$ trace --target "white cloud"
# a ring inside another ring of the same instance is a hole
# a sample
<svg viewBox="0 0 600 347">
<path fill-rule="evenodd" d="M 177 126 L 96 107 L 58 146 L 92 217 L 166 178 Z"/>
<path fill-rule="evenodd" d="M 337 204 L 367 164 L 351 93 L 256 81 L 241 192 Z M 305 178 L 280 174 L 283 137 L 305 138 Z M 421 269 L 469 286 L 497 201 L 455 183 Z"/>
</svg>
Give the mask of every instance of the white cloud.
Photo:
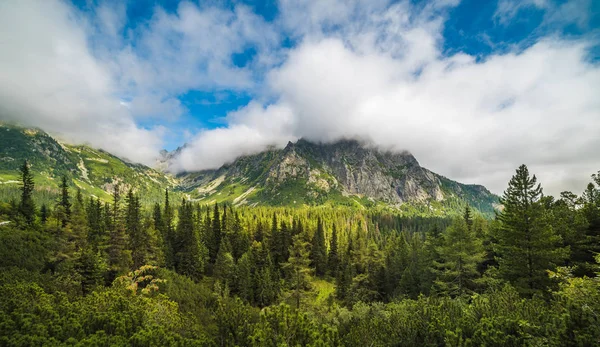
<svg viewBox="0 0 600 347">
<path fill-rule="evenodd" d="M 241 136 L 237 124 L 244 124 L 245 131 L 255 130 L 262 135 L 253 146 L 245 146 L 247 152 L 261 151 L 260 144 L 285 143 L 278 138 L 289 133 L 291 138 L 303 137 L 317 141 L 330 141 L 349 136 L 369 139 L 383 148 L 409 149 L 425 167 L 463 182 L 483 184 L 500 194 L 517 166 L 526 162 L 551 194 L 558 194 L 562 189 L 582 190 L 590 174 L 600 169 L 600 136 L 600 101 L 596 95 L 600 80 L 600 67 L 586 63 L 587 42 L 564 41 L 558 38 L 548 38 L 525 50 L 490 56 L 482 62 L 464 53 L 446 57 L 440 53 L 442 21 L 428 12 L 417 12 L 406 3 L 401 3 L 381 13 L 374 13 L 357 31 L 355 21 L 327 35 L 309 35 L 298 48 L 291 50 L 285 64 L 269 73 L 269 86 L 279 101 L 261 110 L 254 104 L 236 113 L 236 124 L 218 130 L 219 139 Z M 206 160 L 200 148 L 210 147 L 211 130 L 198 135 L 196 144 L 184 150 L 187 170 L 217 167 L 222 161 Z M 285 114 L 285 131 L 263 131 L 260 124 L 279 116 L 278 111 Z M 228 152 L 226 162 L 236 157 Z M 239 147 L 228 148 L 235 153 Z M 402 16 L 402 10 L 411 15 Z"/>
<path fill-rule="evenodd" d="M 174 170 L 187 171 L 216 168 L 243 154 L 257 153 L 271 145 L 282 147 L 289 141 L 302 137 L 318 141 L 330 141 L 351 136 L 367 139 L 382 147 L 413 152 L 422 165 L 451 178 L 468 183 L 481 183 L 500 194 L 517 165 L 526 162 L 551 194 L 564 189 L 581 190 L 591 174 L 600 168 L 600 100 L 596 95 L 600 81 L 600 68 L 585 60 L 590 41 L 568 41 L 556 35 L 539 39 L 535 45 L 488 56 L 484 60 L 462 53 L 445 56 L 442 51 L 444 22 L 457 0 L 439 0 L 426 3 L 352 0 L 280 1 L 278 17 L 271 24 L 242 4 L 229 9 L 183 1 L 173 13 L 156 7 L 151 18 L 132 27 L 127 26 L 125 5 L 111 6 L 101 3 L 93 13 L 83 13 L 58 0 L 40 1 L 0 1 L 0 117 L 35 125 L 73 141 L 86 142 L 139 162 L 152 163 L 164 138 L 173 132 L 161 127 L 146 130 L 135 123 L 145 116 L 168 121 L 188 112 L 178 97 L 191 90 L 247 92 L 255 98 L 248 105 L 224 117 L 224 127 L 184 136 L 189 144 L 174 164 Z M 570 23 L 583 27 L 590 20 L 585 15 L 589 0 L 570 1 L 560 6 L 546 0 L 532 0 L 524 4 L 546 10 L 542 26 Z M 525 6 L 507 0 L 500 1 L 495 18 L 505 24 Z M 242 67 L 236 66 L 231 57 L 252 48 L 257 54 Z M 283 36 L 290 35 L 296 44 L 293 48 L 280 47 Z"/>
<path fill-rule="evenodd" d="M 169 121 L 187 112 L 177 97 L 190 90 L 247 90 L 254 87 L 262 69 L 280 59 L 270 51 L 279 39 L 275 30 L 245 6 L 237 6 L 232 10 L 201 6 L 186 2 L 181 3 L 175 13 L 168 13 L 158 6 L 149 21 L 132 28 L 123 36 L 126 20 L 126 6 L 121 3 L 101 3 L 90 12 L 82 12 L 60 0 L 7 0 L 0 3 L 0 119 L 7 119 L 40 127 L 73 142 L 86 142 L 128 159 L 152 165 L 160 150 L 165 128 L 144 129 L 136 125 L 136 118 L 151 117 Z M 254 47 L 262 57 L 250 62 L 254 65 L 240 68 L 234 65 L 231 58 L 232 54 L 241 53 L 248 47 Z"/>
<path fill-rule="evenodd" d="M 0 108 L 0 117 L 40 127 L 75 142 L 87 142 L 123 157 L 150 164 L 161 146 L 161 129 L 148 130 L 137 127 L 133 119 L 113 94 L 115 89 L 110 73 L 105 66 L 97 61 L 89 50 L 83 22 L 70 7 L 58 1 L 2 1 L 0 5 Z"/>
</svg>

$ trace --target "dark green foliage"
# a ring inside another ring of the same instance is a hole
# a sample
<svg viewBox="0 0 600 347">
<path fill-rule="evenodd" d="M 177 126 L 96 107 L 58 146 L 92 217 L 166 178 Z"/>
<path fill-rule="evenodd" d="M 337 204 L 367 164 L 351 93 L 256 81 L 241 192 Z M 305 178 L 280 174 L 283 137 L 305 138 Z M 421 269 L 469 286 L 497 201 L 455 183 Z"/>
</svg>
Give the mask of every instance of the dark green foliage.
<svg viewBox="0 0 600 347">
<path fill-rule="evenodd" d="M 174 265 L 177 272 L 188 276 L 196 280 L 200 279 L 203 273 L 206 254 L 205 248 L 201 241 L 199 240 L 197 230 L 195 229 L 193 215 L 193 208 L 192 204 L 183 200 L 179 210 L 179 219 L 177 224 L 175 240 L 173 247 L 174 253 Z"/>
<path fill-rule="evenodd" d="M 69 193 L 69 189 L 67 181 L 67 177 L 63 175 L 61 181 L 60 189 L 61 191 L 60 200 L 58 204 L 62 208 L 62 212 L 61 221 L 63 228 L 66 226 L 70 219 L 71 215 L 71 205 Z"/>
<path fill-rule="evenodd" d="M 30 171 L 28 162 L 26 160 L 20 169 L 21 171 L 22 184 L 21 189 L 21 199 L 19 205 L 19 210 L 20 214 L 28 225 L 32 225 L 35 221 L 36 208 L 34 203 L 32 193 L 33 195 L 34 185 L 33 177 Z"/>
<path fill-rule="evenodd" d="M 46 204 L 42 204 L 41 208 L 40 209 L 40 221 L 43 225 L 44 224 L 47 222 L 49 215 L 49 213 Z"/>
<path fill-rule="evenodd" d="M 335 224 L 333 224 L 331 237 L 330 242 L 330 247 L 328 255 L 328 269 L 332 277 L 336 278 L 338 273 L 340 264 L 339 265 L 338 244 L 338 240 L 337 229 Z"/>
<path fill-rule="evenodd" d="M 315 272 L 317 276 L 323 276 L 327 271 L 327 249 L 326 249 L 324 232 L 322 220 L 320 218 L 317 223 L 317 228 L 313 236 L 312 241 L 312 246 L 310 254 L 311 264 L 315 268 Z"/>
<path fill-rule="evenodd" d="M 310 288 L 310 276 L 312 271 L 309 266 L 310 265 L 309 250 L 309 243 L 304 239 L 304 235 L 299 234 L 299 235 L 294 236 L 292 244 L 289 251 L 290 255 L 287 262 L 283 264 L 283 268 L 287 271 L 287 275 L 290 281 L 290 287 L 294 292 L 294 296 L 297 310 L 300 306 L 301 292 Z"/>
<path fill-rule="evenodd" d="M 108 279 L 111 283 L 118 275 L 125 273 L 131 266 L 132 261 L 131 256 L 131 250 L 127 248 L 128 240 L 126 232 L 126 228 L 123 211 L 121 205 L 121 199 L 119 190 L 119 186 L 115 186 L 113 193 L 113 201 L 111 214 L 109 215 L 110 221 L 108 248 L 108 262 L 109 270 Z"/>
<path fill-rule="evenodd" d="M 380 211 L 359 211 L 349 208 L 278 208 L 199 205 L 186 200 L 173 207 L 166 192 L 164 206 L 156 204 L 151 211 L 143 209 L 142 197 L 130 190 L 122 201 L 119 187 L 114 188 L 112 205 L 95 198 L 85 200 L 79 190 L 72 201 L 70 217 L 64 228 L 65 208 L 59 203 L 44 223 L 26 224 L 17 202 L 0 204 L 0 345 L 271 346 L 595 346 L 600 340 L 600 285 L 597 262 L 588 255 L 597 248 L 595 229 L 600 204 L 596 177 L 582 198 L 564 192 L 559 200 L 539 196 L 536 186 L 522 190 L 514 180 L 505 195 L 505 210 L 496 221 L 487 221 L 467 208 L 461 218 L 412 219 Z M 507 254 L 517 254 L 524 260 L 530 251 L 537 267 L 531 281 L 529 267 L 517 264 L 507 272 Z M 213 264 L 209 265 L 209 243 L 216 240 L 220 239 Z M 528 233 L 534 237 L 551 236 L 552 242 L 525 242 Z M 550 259 L 539 252 L 561 253 L 568 248 L 563 257 Z M 520 167 L 520 180 L 530 186 L 532 182 Z M 331 233 L 326 233 L 323 225 L 332 225 Z M 149 265 L 171 264 L 159 269 Z M 310 276 L 320 269 L 320 276 Z"/>
<path fill-rule="evenodd" d="M 484 253 L 482 243 L 477 237 L 472 229 L 472 220 L 469 225 L 470 218 L 465 213 L 465 218 L 461 219 L 457 218 L 442 234 L 442 239 L 441 244 L 437 250 L 440 258 L 440 262 L 433 263 L 437 268 L 438 277 L 436 283 L 439 289 L 444 293 L 453 297 L 471 293 L 475 291 L 476 287 L 474 282 L 479 276 L 477 269 L 479 263 L 483 261 L 484 257 Z"/>
<path fill-rule="evenodd" d="M 214 277 L 222 282 L 223 284 L 228 286 L 234 282 L 235 267 L 235 263 L 233 257 L 230 244 L 227 239 L 223 239 L 219 248 L 213 272 Z"/>
<path fill-rule="evenodd" d="M 221 241 L 221 222 L 219 209 L 218 204 L 215 203 L 213 211 L 212 222 L 211 228 L 207 232 L 207 245 L 209 256 L 209 260 L 211 264 L 215 263 Z"/>
<path fill-rule="evenodd" d="M 498 216 L 500 223 L 500 229 L 496 236 L 498 241 L 496 249 L 500 273 L 503 278 L 510 282 L 523 293 L 532 294 L 537 291 L 545 289 L 549 282 L 546 270 L 552 269 L 566 258 L 566 249 L 561 247 L 561 238 L 554 231 L 548 220 L 546 206 L 541 202 L 542 190 L 540 185 L 536 183 L 536 176 L 530 177 L 528 170 L 525 165 L 521 165 L 511 179 L 508 187 L 501 199 L 504 209 Z"/>
</svg>

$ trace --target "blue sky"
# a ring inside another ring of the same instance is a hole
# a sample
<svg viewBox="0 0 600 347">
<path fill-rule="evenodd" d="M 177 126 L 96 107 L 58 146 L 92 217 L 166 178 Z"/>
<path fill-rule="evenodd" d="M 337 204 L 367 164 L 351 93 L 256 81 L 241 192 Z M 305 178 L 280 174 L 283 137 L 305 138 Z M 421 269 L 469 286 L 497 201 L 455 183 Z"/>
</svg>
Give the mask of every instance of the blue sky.
<svg viewBox="0 0 600 347">
<path fill-rule="evenodd" d="M 380 148 L 411 151 L 424 166 L 452 178 L 469 183 L 483 183 L 499 194 L 517 166 L 524 162 L 543 179 L 551 192 L 581 187 L 599 168 L 600 105 L 595 90 L 600 90 L 600 2 L 591 0 L 430 0 L 340 0 L 216 1 L 8 0 L 0 3 L 0 37 L 6 57 L 0 63 L 0 117 L 38 126 L 70 142 L 85 142 L 138 162 L 152 165 L 160 148 L 172 150 L 185 143 L 189 145 L 173 164 L 173 169 L 191 171 L 217 167 L 238 157 L 301 138 L 327 142 L 349 137 L 365 140 Z"/>
<path fill-rule="evenodd" d="M 579 18 L 564 18 L 556 23 L 544 24 L 544 19 L 550 11 L 550 6 L 558 8 L 568 1 L 542 1 L 539 6 L 533 1 L 526 5 L 519 7 L 518 2 L 503 1 L 517 8 L 514 13 L 504 14 L 511 17 L 504 21 L 499 11 L 502 1 L 464 0 L 447 10 L 443 32 L 442 49 L 443 54 L 450 55 L 462 52 L 472 55 L 482 60 L 491 54 L 508 51 L 515 46 L 524 49 L 536 43 L 539 39 L 549 35 L 558 35 L 575 39 L 587 36 L 597 36 L 600 25 L 600 3 L 590 1 L 579 1 L 579 10 L 587 11 L 585 25 L 578 25 Z M 186 130 L 193 133 L 203 129 L 213 129 L 224 125 L 224 117 L 229 113 L 245 106 L 256 96 L 256 91 L 252 89 L 209 88 L 192 88 L 172 95 L 180 101 L 183 111 L 174 120 L 144 119 L 138 121 L 139 125 L 147 128 L 162 125 L 170 129 L 174 134 L 166 137 L 165 148 L 172 151 L 183 144 L 181 134 Z M 136 30 L 148 24 L 158 8 L 177 17 L 180 1 L 170 0 L 140 0 L 127 2 L 125 13 L 125 21 L 119 32 L 125 42 L 136 45 Z M 279 5 L 277 1 L 198 1 L 199 8 L 215 6 L 224 10 L 235 11 L 236 6 L 246 6 L 268 23 L 277 27 L 279 36 L 276 49 L 289 49 L 299 44 L 300 38 L 281 27 L 279 20 Z M 234 49 L 230 57 L 232 66 L 243 68 L 250 66 L 257 53 L 256 47 L 250 42 Z M 73 0 L 73 5 L 91 17 L 97 16 L 95 11 L 101 3 L 114 7 L 117 2 L 106 1 Z M 590 60 L 599 59 L 600 49 L 590 49 Z M 414 7 L 427 6 L 429 1 L 413 1 Z M 257 83 L 262 83 L 263 72 L 259 71 L 255 77 Z M 335 27 L 327 30 L 336 31 Z"/>
</svg>

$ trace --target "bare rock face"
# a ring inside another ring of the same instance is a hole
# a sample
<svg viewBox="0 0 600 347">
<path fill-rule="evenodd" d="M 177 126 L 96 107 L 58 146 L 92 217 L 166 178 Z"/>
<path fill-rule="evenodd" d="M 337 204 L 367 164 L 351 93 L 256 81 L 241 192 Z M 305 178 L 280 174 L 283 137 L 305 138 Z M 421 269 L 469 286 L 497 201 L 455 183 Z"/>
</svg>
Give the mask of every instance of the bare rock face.
<svg viewBox="0 0 600 347">
<path fill-rule="evenodd" d="M 421 167 L 415 158 L 408 152 L 395 153 L 378 151 L 380 150 L 368 147 L 354 140 L 346 140 L 331 144 L 315 144 L 301 139 L 291 150 L 289 146 L 286 150 L 306 157 L 310 157 L 339 183 L 346 194 L 355 194 L 368 197 L 395 205 L 407 202 L 423 202 L 429 200 L 442 201 L 443 195 L 439 180 L 433 173 Z"/>
<path fill-rule="evenodd" d="M 281 183 L 288 179 L 295 179 L 309 176 L 310 166 L 306 159 L 299 155 L 296 151 L 293 145 L 289 143 L 282 153 L 278 162 L 270 168 L 267 179 L 267 182 L 276 184 Z"/>
<path fill-rule="evenodd" d="M 393 206 L 399 206 L 407 203 L 424 204 L 428 205 L 434 202 L 444 202 L 449 199 L 455 199 L 467 201 L 493 213 L 492 203 L 498 199 L 483 186 L 466 185 L 455 182 L 421 167 L 413 155 L 405 151 L 399 152 L 383 151 L 355 140 L 344 140 L 327 144 L 314 143 L 302 139 L 294 143 L 290 143 L 282 150 L 273 149 L 254 155 L 242 157 L 220 169 L 189 174 L 182 180 L 192 186 L 198 183 L 205 184 L 218 177 L 226 176 L 225 182 L 240 182 L 257 188 L 262 192 L 261 199 L 285 195 L 286 199 L 307 198 L 311 201 L 321 201 L 323 196 L 334 194 L 345 197 L 356 196 L 374 201 L 381 201 Z"/>
</svg>

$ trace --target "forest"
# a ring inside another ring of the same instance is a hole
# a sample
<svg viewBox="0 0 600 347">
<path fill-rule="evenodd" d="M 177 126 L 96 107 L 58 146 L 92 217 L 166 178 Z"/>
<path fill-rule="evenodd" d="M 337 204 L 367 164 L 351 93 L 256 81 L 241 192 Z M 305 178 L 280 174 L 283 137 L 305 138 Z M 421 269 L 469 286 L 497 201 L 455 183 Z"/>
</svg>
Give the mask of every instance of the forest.
<svg viewBox="0 0 600 347">
<path fill-rule="evenodd" d="M 229 204 L 203 204 L 183 199 L 166 190 L 163 201 L 147 207 L 138 191 L 115 186 L 110 203 L 84 196 L 68 178 L 63 176 L 57 200 L 43 203 L 34 198 L 35 182 L 26 162 L 21 167 L 20 198 L 0 204 L 0 346 L 470 346 L 600 346 L 600 172 L 593 176 L 581 196 L 565 191 L 558 197 L 547 196 L 524 164 L 516 170 L 500 200 L 502 207 L 488 220 L 466 204 L 461 215 L 430 219 L 427 215 L 406 217 L 394 212 L 346 207 L 235 207 Z"/>
</svg>

